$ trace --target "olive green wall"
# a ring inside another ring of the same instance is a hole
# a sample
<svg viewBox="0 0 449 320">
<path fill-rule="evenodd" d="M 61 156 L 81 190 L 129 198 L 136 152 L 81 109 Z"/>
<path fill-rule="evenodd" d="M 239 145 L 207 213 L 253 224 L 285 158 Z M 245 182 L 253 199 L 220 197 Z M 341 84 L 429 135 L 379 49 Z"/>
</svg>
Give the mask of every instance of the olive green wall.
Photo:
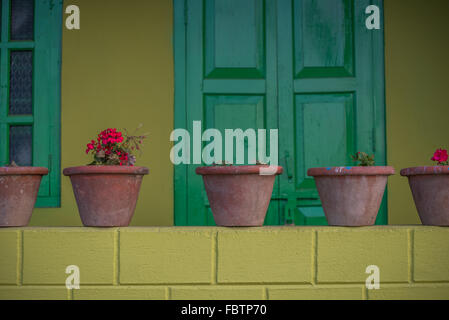
<svg viewBox="0 0 449 320">
<path fill-rule="evenodd" d="M 449 100 L 447 99 L 449 66 L 449 44 L 448 40 L 449 28 L 448 16 L 449 12 L 449 0 L 385 0 L 385 39 L 386 73 L 387 151 L 389 164 L 394 166 L 397 170 L 409 166 L 432 165 L 431 157 L 435 149 L 439 147 L 449 148 Z M 407 224 L 420 223 L 406 179 L 398 174 L 390 178 L 389 189 L 389 224 Z"/>
<path fill-rule="evenodd" d="M 173 126 L 173 93 L 172 0 L 133 1 L 113 0 L 64 0 L 64 7 L 70 4 L 77 4 L 81 11 L 81 30 L 63 29 L 62 80 L 62 168 L 87 163 L 90 159 L 84 154 L 85 144 L 105 127 L 132 128 L 142 122 L 150 135 L 145 147 L 145 152 L 137 163 L 150 167 L 150 174 L 145 179 L 132 225 L 173 225 L 173 169 L 169 159 L 170 142 L 168 138 Z M 449 0 L 385 0 L 385 40 L 387 129 L 388 163 L 398 169 L 408 166 L 431 164 L 430 158 L 435 148 L 442 146 L 449 147 L 449 131 L 446 126 L 449 115 L 449 103 L 446 98 L 447 76 L 449 72 L 449 45 L 446 40 L 449 29 L 446 16 L 449 11 Z M 389 180 L 389 224 L 411 224 L 419 222 L 406 179 L 396 175 Z M 36 209 L 30 225 L 81 225 L 68 177 L 62 177 L 62 209 Z"/>
<path fill-rule="evenodd" d="M 149 131 L 150 135 L 145 145 L 143 156 L 138 158 L 137 164 L 149 167 L 151 172 L 144 180 L 132 225 L 173 225 L 173 170 L 169 157 L 170 146 L 169 135 L 173 128 L 173 92 L 172 1 L 166 0 L 154 1 L 136 0 L 132 1 L 114 0 L 64 0 L 64 8 L 73 3 L 79 6 L 81 14 L 81 30 L 68 30 L 63 28 L 62 75 L 62 126 L 61 168 L 89 163 L 89 157 L 84 153 L 86 144 L 101 130 L 110 127 L 134 129 L 140 123 L 144 124 L 143 132 Z M 65 225 L 81 225 L 69 179 L 61 176 L 61 209 L 36 209 L 33 214 L 31 225 L 58 226 Z"/>
</svg>

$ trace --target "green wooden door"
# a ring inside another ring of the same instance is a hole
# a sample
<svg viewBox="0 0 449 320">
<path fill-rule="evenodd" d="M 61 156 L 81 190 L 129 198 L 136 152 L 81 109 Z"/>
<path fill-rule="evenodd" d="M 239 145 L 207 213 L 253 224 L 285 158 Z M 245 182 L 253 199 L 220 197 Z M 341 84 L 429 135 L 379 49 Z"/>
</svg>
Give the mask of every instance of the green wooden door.
<svg viewBox="0 0 449 320">
<path fill-rule="evenodd" d="M 203 130 L 210 128 L 224 129 L 249 128 L 279 129 L 279 162 L 285 169 L 283 174 L 277 178 L 265 224 L 272 225 L 291 223 L 306 225 L 326 224 L 313 179 L 306 177 L 307 168 L 317 166 L 347 166 L 352 164 L 349 155 L 358 150 L 375 153 L 378 164 L 385 164 L 385 150 L 383 56 L 383 30 L 368 30 L 365 26 L 365 8 L 372 3 L 382 8 L 382 1 L 356 0 L 175 0 L 175 127 L 193 131 L 193 121 L 202 121 Z M 212 225 L 213 221 L 201 178 L 194 173 L 197 164 L 175 166 L 175 225 Z M 386 223 L 385 202 L 377 223 Z"/>
<path fill-rule="evenodd" d="M 350 166 L 352 162 L 349 155 L 358 151 L 364 151 L 376 154 L 377 164 L 385 164 L 383 57 L 383 32 L 379 30 L 368 30 L 365 25 L 365 8 L 371 4 L 377 4 L 382 11 L 382 1 L 346 0 L 278 0 L 278 38 L 282 40 L 278 42 L 278 82 L 280 146 L 281 165 L 285 166 L 287 174 L 280 176 L 280 193 L 295 202 L 297 208 L 293 213 L 296 224 L 325 224 L 326 222 L 313 179 L 306 176 L 307 169 L 311 167 Z M 384 203 L 377 223 L 387 223 Z"/>
</svg>

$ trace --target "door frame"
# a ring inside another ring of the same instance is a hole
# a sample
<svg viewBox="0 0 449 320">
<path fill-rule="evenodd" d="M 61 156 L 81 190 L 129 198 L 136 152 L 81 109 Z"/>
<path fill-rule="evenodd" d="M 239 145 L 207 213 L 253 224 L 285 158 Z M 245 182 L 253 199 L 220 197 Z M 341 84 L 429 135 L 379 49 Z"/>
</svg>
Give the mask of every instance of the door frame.
<svg viewBox="0 0 449 320">
<path fill-rule="evenodd" d="M 186 41 L 187 9 L 185 0 L 173 0 L 173 45 L 174 67 L 174 128 L 187 128 L 186 87 Z M 187 165 L 184 164 L 174 165 L 173 185 L 174 185 L 173 199 L 174 203 L 174 226 L 183 226 L 187 225 L 188 217 L 187 200 L 188 202 L 187 191 Z"/>
</svg>

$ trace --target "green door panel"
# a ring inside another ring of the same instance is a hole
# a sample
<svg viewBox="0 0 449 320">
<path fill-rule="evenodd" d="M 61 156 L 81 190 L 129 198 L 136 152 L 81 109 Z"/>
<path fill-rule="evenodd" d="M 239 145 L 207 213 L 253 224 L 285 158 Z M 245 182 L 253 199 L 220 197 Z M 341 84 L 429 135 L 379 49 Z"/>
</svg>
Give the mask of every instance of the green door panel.
<svg viewBox="0 0 449 320">
<path fill-rule="evenodd" d="M 346 166 L 351 160 L 349 155 L 354 153 L 354 146 L 355 128 L 353 94 L 349 93 L 331 94 L 315 94 L 295 94 L 294 108 L 293 112 L 295 116 L 293 121 L 295 142 L 294 148 L 295 170 L 295 178 L 296 190 L 303 192 L 305 191 L 310 192 L 316 189 L 312 178 L 307 176 L 307 169 L 314 167 L 325 167 L 331 164 L 337 166 Z"/>
<path fill-rule="evenodd" d="M 205 78 L 227 78 L 231 79 L 246 78 L 258 78 L 263 79 L 265 76 L 265 9 L 263 0 L 248 1 L 234 0 L 209 0 L 204 2 L 204 48 Z"/>
<path fill-rule="evenodd" d="M 349 0 L 295 0 L 293 3 L 293 16 L 292 27 L 294 31 L 293 36 L 294 64 L 295 78 L 314 78 L 347 77 L 353 76 L 354 51 L 353 48 L 354 32 L 353 27 L 353 1 Z"/>
<path fill-rule="evenodd" d="M 285 169 L 283 174 L 277 177 L 265 224 L 270 225 L 288 224 L 309 225 L 322 225 L 326 222 L 314 181 L 306 175 L 308 168 L 318 166 L 352 166 L 350 154 L 360 150 L 375 154 L 378 165 L 385 164 L 385 134 L 383 38 L 383 30 L 367 30 L 365 26 L 365 8 L 372 4 L 378 5 L 383 13 L 382 1 L 351 0 L 174 0 L 175 8 L 175 128 L 185 128 L 192 133 L 192 121 L 202 121 L 203 130 L 216 127 L 224 135 L 224 129 L 279 129 L 279 162 Z M 214 225 L 213 220 L 201 178 L 194 171 L 197 165 L 175 165 L 175 225 Z M 386 223 L 386 205 L 385 200 L 376 223 Z"/>
<path fill-rule="evenodd" d="M 204 109 L 205 109 L 204 122 L 205 129 L 213 128 L 219 130 L 223 138 L 225 137 L 225 129 L 234 129 L 239 128 L 245 131 L 248 129 L 265 129 L 264 121 L 266 112 L 265 111 L 264 95 L 230 95 L 226 96 L 220 95 L 206 95 Z M 239 163 L 248 164 L 248 153 L 245 151 L 244 159 L 239 159 L 236 157 L 237 153 L 237 144 L 234 138 L 233 160 L 232 163 Z M 225 144 L 223 139 L 222 146 L 222 154 L 224 160 L 225 148 Z M 246 151 L 247 150 L 248 140 L 245 139 L 243 144 Z"/>
</svg>

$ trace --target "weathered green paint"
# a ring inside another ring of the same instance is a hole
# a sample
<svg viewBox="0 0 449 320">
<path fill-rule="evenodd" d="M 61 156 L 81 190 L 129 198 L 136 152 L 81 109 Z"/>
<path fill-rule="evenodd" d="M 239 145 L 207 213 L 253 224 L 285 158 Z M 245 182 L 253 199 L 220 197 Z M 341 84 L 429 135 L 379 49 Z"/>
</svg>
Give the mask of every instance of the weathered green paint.
<svg viewBox="0 0 449 320">
<path fill-rule="evenodd" d="M 365 26 L 365 9 L 370 3 L 366 1 L 327 1 L 286 0 L 278 2 L 278 21 L 279 42 L 278 54 L 280 162 L 288 170 L 280 178 L 280 192 L 282 197 L 296 198 L 298 209 L 295 213 L 296 224 L 326 224 L 325 220 L 313 179 L 309 178 L 306 173 L 308 168 L 318 166 L 344 166 L 353 165 L 349 155 L 354 152 L 360 150 L 376 154 L 377 165 L 385 164 L 385 147 L 383 75 L 383 36 L 380 30 L 367 30 Z M 383 224 L 387 223 L 385 204 L 376 221 Z M 375 4 L 382 8 L 382 1 L 376 1 Z"/>
<path fill-rule="evenodd" d="M 376 154 L 376 165 L 385 165 L 385 130 L 383 30 L 368 30 L 365 26 L 365 8 L 371 4 L 378 5 L 383 12 L 383 1 L 323 0 L 317 1 L 305 0 L 209 1 L 175 0 L 175 127 L 193 131 L 192 121 L 202 121 L 203 129 L 212 127 L 222 130 L 226 128 L 279 128 L 279 162 L 285 169 L 283 174 L 277 178 L 265 224 L 272 225 L 288 223 L 321 225 L 326 222 L 313 179 L 306 177 L 307 169 L 314 166 L 347 166 L 353 164 L 349 155 L 359 150 Z M 175 165 L 175 225 L 208 225 L 213 224 L 201 178 L 194 171 L 197 165 Z M 384 201 L 376 223 L 387 224 L 386 206 Z"/>
<path fill-rule="evenodd" d="M 1 68 L 0 81 L 1 98 L 0 105 L 0 166 L 9 163 L 9 125 L 33 125 L 33 153 L 32 158 L 33 166 L 41 166 L 49 168 L 49 174 L 42 179 L 36 207 L 58 207 L 60 203 L 60 77 L 61 55 L 62 9 L 62 0 L 49 0 L 35 1 L 35 32 L 33 41 L 9 41 L 10 1 L 2 0 L 1 21 L 0 64 Z M 11 50 L 32 50 L 34 55 L 33 70 L 33 115 L 8 115 L 9 87 L 9 58 Z"/>
<path fill-rule="evenodd" d="M 186 9 L 184 0 L 179 0 L 173 2 L 173 20 L 174 26 L 173 30 L 174 62 L 174 75 L 176 80 L 174 83 L 174 128 L 187 128 L 186 105 L 186 57 L 186 53 L 184 49 L 186 46 L 186 32 L 185 28 L 186 18 Z M 173 183 L 176 196 L 173 196 L 174 202 L 174 225 L 187 225 L 187 165 L 181 164 L 174 167 Z"/>
</svg>

